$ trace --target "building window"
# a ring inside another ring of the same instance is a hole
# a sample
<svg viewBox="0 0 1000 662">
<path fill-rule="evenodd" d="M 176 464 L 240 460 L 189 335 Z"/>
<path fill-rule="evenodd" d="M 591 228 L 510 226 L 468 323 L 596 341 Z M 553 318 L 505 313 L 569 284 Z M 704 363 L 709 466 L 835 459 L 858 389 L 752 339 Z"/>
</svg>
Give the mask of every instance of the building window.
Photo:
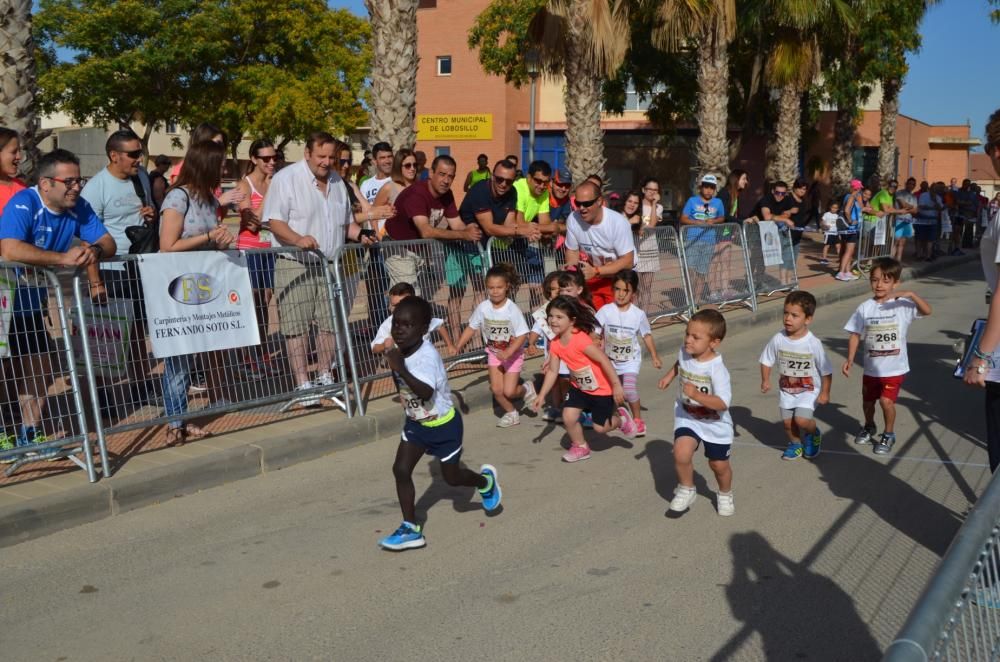
<svg viewBox="0 0 1000 662">
<path fill-rule="evenodd" d="M 450 155 L 450 146 L 435 146 L 434 153 L 435 157 L 445 155 Z"/>
<path fill-rule="evenodd" d="M 451 56 L 437 56 L 437 76 L 450 76 L 452 73 L 452 60 Z"/>
<path fill-rule="evenodd" d="M 166 121 L 166 133 L 170 134 L 174 134 L 178 133 L 178 129 L 176 121 Z"/>
<path fill-rule="evenodd" d="M 649 95 L 638 94 L 631 82 L 626 90 L 626 94 L 624 106 L 624 111 L 647 111 L 651 104 L 654 95 L 666 91 L 665 86 L 661 84 L 656 86 Z"/>
<path fill-rule="evenodd" d="M 418 9 L 431 9 L 436 8 L 437 3 L 436 0 L 419 0 Z"/>
</svg>

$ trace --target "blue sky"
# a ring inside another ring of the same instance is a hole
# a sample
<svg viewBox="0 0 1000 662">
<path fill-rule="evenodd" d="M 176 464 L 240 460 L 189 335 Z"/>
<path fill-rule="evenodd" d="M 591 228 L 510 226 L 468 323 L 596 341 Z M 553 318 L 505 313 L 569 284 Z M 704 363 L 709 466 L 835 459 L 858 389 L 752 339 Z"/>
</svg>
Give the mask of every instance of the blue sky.
<svg viewBox="0 0 1000 662">
<path fill-rule="evenodd" d="M 987 118 L 1000 104 L 1000 95 L 990 92 L 996 81 L 997 48 L 1000 43 L 1000 27 L 989 22 L 987 0 L 943 0 L 929 9 L 921 28 L 923 43 L 920 52 L 910 55 L 910 71 L 901 94 L 901 112 L 916 119 L 933 124 L 971 124 L 971 136 L 981 138 Z M 346 8 L 362 16 L 368 16 L 363 0 L 329 0 L 330 6 Z"/>
</svg>

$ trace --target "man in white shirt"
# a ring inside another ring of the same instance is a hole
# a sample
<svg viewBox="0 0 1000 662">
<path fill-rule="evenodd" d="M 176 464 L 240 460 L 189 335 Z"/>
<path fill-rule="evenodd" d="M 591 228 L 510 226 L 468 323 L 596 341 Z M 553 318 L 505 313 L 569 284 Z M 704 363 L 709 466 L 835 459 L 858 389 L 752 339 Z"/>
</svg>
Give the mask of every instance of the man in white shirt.
<svg viewBox="0 0 1000 662">
<path fill-rule="evenodd" d="M 360 189 L 362 194 L 370 204 L 374 204 L 375 199 L 381 188 L 391 180 L 391 176 L 393 161 L 393 149 L 387 142 L 379 142 L 373 147 L 372 151 L 375 168 L 375 176 L 362 182 Z"/>
<path fill-rule="evenodd" d="M 613 277 L 619 270 L 635 268 L 635 246 L 630 224 L 621 214 L 604 206 L 601 191 L 593 182 L 585 181 L 576 188 L 577 211 L 573 212 L 567 220 L 566 253 L 566 268 L 575 267 L 581 269 L 597 309 L 614 300 L 613 289 Z"/>
<path fill-rule="evenodd" d="M 262 218 L 267 219 L 276 244 L 283 247 L 295 247 L 310 252 L 305 254 L 283 253 L 275 269 L 275 294 L 278 300 L 281 333 L 286 337 L 290 366 L 298 384 L 297 390 L 307 390 L 317 386 L 330 386 L 335 381 L 330 371 L 336 350 L 336 326 L 332 302 L 329 297 L 324 270 L 346 239 L 369 245 L 375 241 L 354 220 L 345 183 L 333 168 L 337 141 L 327 132 L 316 132 L 308 137 L 304 160 L 285 168 L 274 176 L 264 203 Z M 308 371 L 309 331 L 314 321 L 318 330 L 316 340 L 318 365 L 316 381 L 310 380 Z M 347 310 L 351 308 L 357 281 L 346 286 Z M 308 400 L 305 405 L 316 404 L 319 400 Z"/>
</svg>

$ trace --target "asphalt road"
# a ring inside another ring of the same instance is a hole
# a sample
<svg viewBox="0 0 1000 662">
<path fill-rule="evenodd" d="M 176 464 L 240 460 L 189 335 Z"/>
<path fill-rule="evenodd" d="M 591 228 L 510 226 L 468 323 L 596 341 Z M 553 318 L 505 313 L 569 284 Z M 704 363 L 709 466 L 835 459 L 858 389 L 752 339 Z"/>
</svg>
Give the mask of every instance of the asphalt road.
<svg viewBox="0 0 1000 662">
<path fill-rule="evenodd" d="M 847 380 L 836 374 L 832 403 L 816 413 L 824 432 L 824 453 L 815 461 L 782 462 L 776 394 L 759 394 L 758 352 L 777 327 L 765 324 L 726 340 L 721 348 L 734 381 L 733 413 L 738 433 L 733 457 L 736 515 L 721 519 L 714 510 L 714 481 L 703 457 L 696 458 L 699 498 L 680 519 L 664 515 L 676 483 L 672 465 L 672 397 L 654 389 L 658 373 L 648 362 L 640 379 L 650 434 L 631 443 L 615 436 L 593 439 L 594 458 L 574 465 L 560 463 L 562 430 L 525 417 L 518 428 L 500 431 L 486 411 L 466 417 L 466 460 L 474 467 L 487 460 L 497 466 L 504 491 L 503 512 L 487 518 L 473 494 L 444 486 L 433 464 L 421 464 L 416 474 L 420 510 L 426 513 L 427 548 L 398 554 L 377 550 L 376 540 L 400 523 L 390 470 L 396 443 L 386 440 L 4 549 L 0 657 L 7 662 L 28 660 L 872 660 L 891 640 L 987 479 L 981 395 L 951 377 L 953 341 L 984 307 L 978 265 L 971 264 L 906 285 L 934 305 L 934 315 L 910 327 L 911 374 L 902 391 L 895 454 L 883 458 L 851 444 L 860 411 L 860 368 Z M 848 342 L 841 328 L 860 299 L 820 308 L 814 325 L 838 371 Z M 674 331 L 657 340 L 664 357 L 676 353 L 678 336 Z"/>
</svg>

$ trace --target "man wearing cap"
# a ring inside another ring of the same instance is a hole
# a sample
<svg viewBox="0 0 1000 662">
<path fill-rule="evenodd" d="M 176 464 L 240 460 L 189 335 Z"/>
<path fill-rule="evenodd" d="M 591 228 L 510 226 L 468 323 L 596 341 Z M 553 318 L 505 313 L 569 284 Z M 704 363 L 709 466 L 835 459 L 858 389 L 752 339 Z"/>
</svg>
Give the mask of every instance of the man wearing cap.
<svg viewBox="0 0 1000 662">
<path fill-rule="evenodd" d="M 553 172 L 550 188 L 549 202 L 550 212 L 550 220 L 560 227 L 559 232 L 565 232 L 565 223 L 573 210 L 571 198 L 572 177 L 568 168 L 560 167 Z"/>
<path fill-rule="evenodd" d="M 698 195 L 689 198 L 683 208 L 680 219 L 682 226 L 699 226 L 686 230 L 682 230 L 682 239 L 688 265 L 692 272 L 692 283 L 693 295 L 696 300 L 705 300 L 711 297 L 711 293 L 706 292 L 709 271 L 716 244 L 716 230 L 709 226 L 725 222 L 725 206 L 715 195 L 718 185 L 718 180 L 714 175 L 706 174 L 700 179 Z"/>
<path fill-rule="evenodd" d="M 635 267 L 635 245 L 630 225 L 623 215 L 604 206 L 600 187 L 586 180 L 576 188 L 576 198 L 577 210 L 571 214 L 567 222 L 566 235 L 566 268 L 575 267 L 581 269 L 597 309 L 613 301 L 613 276 L 623 269 L 630 269 Z"/>
</svg>

